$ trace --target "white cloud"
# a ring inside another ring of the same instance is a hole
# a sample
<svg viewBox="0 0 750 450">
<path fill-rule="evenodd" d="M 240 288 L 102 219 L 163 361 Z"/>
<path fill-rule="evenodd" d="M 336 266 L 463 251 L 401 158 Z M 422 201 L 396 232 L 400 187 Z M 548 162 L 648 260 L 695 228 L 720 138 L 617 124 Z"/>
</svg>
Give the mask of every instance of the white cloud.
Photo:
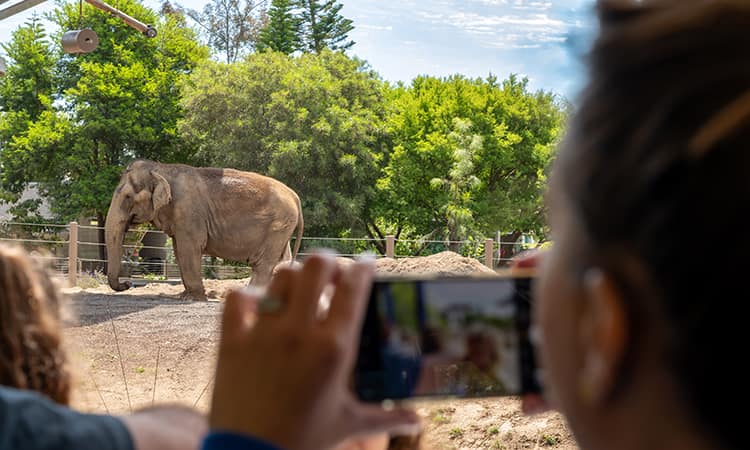
<svg viewBox="0 0 750 450">
<path fill-rule="evenodd" d="M 524 12 L 515 11 L 511 14 L 494 15 L 484 12 L 466 11 L 455 7 L 450 11 L 445 12 L 425 11 L 417 11 L 418 17 L 436 27 L 451 27 L 456 28 L 474 37 L 479 44 L 491 48 L 538 48 L 546 44 L 557 44 L 565 41 L 568 30 L 578 25 L 574 23 L 568 23 L 545 12 L 532 11 Z M 546 2 L 525 2 L 521 0 L 478 0 L 484 2 L 494 2 L 508 6 L 546 5 Z"/>
<path fill-rule="evenodd" d="M 358 24 L 357 27 L 363 29 L 369 30 L 384 31 L 392 31 L 393 27 L 390 25 L 380 25 L 362 24 Z"/>
<path fill-rule="evenodd" d="M 536 1 L 514 0 L 467 0 L 471 3 L 478 3 L 486 6 L 499 7 L 509 7 L 518 10 L 535 10 L 546 11 L 552 8 L 553 5 L 551 1 Z"/>
</svg>

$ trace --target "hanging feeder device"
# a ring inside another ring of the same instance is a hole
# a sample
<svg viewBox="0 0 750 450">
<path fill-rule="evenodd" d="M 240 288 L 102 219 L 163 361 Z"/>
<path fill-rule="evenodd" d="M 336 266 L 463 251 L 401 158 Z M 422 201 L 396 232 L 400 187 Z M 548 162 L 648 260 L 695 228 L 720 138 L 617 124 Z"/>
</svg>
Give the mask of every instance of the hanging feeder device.
<svg viewBox="0 0 750 450">
<path fill-rule="evenodd" d="M 62 48 L 67 53 L 89 53 L 97 48 L 99 40 L 97 35 L 92 29 L 71 30 L 63 34 L 61 41 Z"/>
<path fill-rule="evenodd" d="M 98 37 L 94 31 L 90 29 L 82 29 L 65 32 L 62 38 L 62 47 L 66 53 L 88 53 L 96 49 L 99 41 Z M 135 29 L 151 39 L 157 36 L 157 31 L 153 26 L 145 24 L 100 0 L 82 0 L 98 9 L 109 13 L 119 18 L 129 26 Z"/>
</svg>

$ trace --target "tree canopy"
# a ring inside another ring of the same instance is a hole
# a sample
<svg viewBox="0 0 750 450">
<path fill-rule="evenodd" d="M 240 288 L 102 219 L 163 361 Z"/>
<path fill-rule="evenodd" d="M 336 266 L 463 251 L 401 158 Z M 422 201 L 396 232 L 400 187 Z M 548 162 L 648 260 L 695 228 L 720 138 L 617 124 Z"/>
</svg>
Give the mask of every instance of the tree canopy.
<svg viewBox="0 0 750 450">
<path fill-rule="evenodd" d="M 564 100 L 549 92 L 530 90 L 527 80 L 513 75 L 506 79 L 420 76 L 408 83 L 387 83 L 361 59 L 344 54 L 352 24 L 340 15 L 340 4 L 333 1 L 273 0 L 258 44 L 264 51 L 228 58 L 229 63 L 212 60 L 180 9 L 164 3 L 159 14 L 135 0 L 121 0 L 117 7 L 139 20 L 157 25 L 159 36 L 148 40 L 118 19 L 86 5 L 82 21 L 100 36 L 99 48 L 90 54 L 64 55 L 57 44 L 62 31 L 79 27 L 78 4 L 61 4 L 50 16 L 54 24 L 50 37 L 37 18 L 18 28 L 3 49 L 8 59 L 7 75 L 0 80 L 0 201 L 15 201 L 29 183 L 36 182 L 59 221 L 95 214 L 102 221 L 122 168 L 135 158 L 252 170 L 280 179 L 298 192 L 302 200 L 307 236 L 367 236 L 379 238 L 392 233 L 403 239 L 478 240 L 500 233 L 513 240 L 525 232 L 543 239 L 546 233 L 542 198 L 548 169 L 568 111 Z M 311 34 L 326 15 L 337 18 L 340 41 L 327 31 L 316 41 Z M 37 204 L 31 202 L 13 210 L 19 215 L 32 214 Z M 304 38 L 294 41 L 299 26 Z"/>
<path fill-rule="evenodd" d="M 291 54 L 300 49 L 302 45 L 301 41 L 300 20 L 294 13 L 294 4 L 293 0 L 272 0 L 268 13 L 268 18 L 266 26 L 261 30 L 257 46 L 258 50 L 263 51 L 269 50 L 279 52 L 287 55 Z"/>
<path fill-rule="evenodd" d="M 527 81 L 513 76 L 502 82 L 491 76 L 486 79 L 470 79 L 459 75 L 441 79 L 425 76 L 417 78 L 409 85 L 395 85 L 390 94 L 393 111 L 388 120 L 388 133 L 393 142 L 393 151 L 378 182 L 378 198 L 369 214 L 368 229 L 372 235 L 382 236 L 386 231 L 400 234 L 404 229 L 417 236 L 432 236 L 454 240 L 477 236 L 493 236 L 498 231 L 517 236 L 526 232 L 545 236 L 542 196 L 547 172 L 564 118 L 564 105 L 550 92 L 529 92 Z"/>
<path fill-rule="evenodd" d="M 323 49 L 338 50 L 346 50 L 352 47 L 355 43 L 347 36 L 354 28 L 351 20 L 344 17 L 340 12 L 343 6 L 335 0 L 296 0 L 300 11 L 301 37 L 303 48 L 311 52 L 320 53 Z"/>
<path fill-rule="evenodd" d="M 88 6 L 84 8 L 85 25 L 91 27 L 100 37 L 99 47 L 90 54 L 72 55 L 62 54 L 57 45 L 51 48 L 39 23 L 31 22 L 18 30 L 8 48 L 18 48 L 37 57 L 14 58 L 10 72 L 21 74 L 32 72 L 39 74 L 34 87 L 15 84 L 13 78 L 5 78 L 2 107 L 10 109 L 0 117 L 0 129 L 13 131 L 5 134 L 0 155 L 3 172 L 1 182 L 5 190 L 18 194 L 30 182 L 40 182 L 40 190 L 50 201 L 53 212 L 62 219 L 72 219 L 88 213 L 104 218 L 113 189 L 124 165 L 133 158 L 142 157 L 164 160 L 180 160 L 176 123 L 181 114 L 179 80 L 187 75 L 197 63 L 207 57 L 207 50 L 201 46 L 181 15 L 172 13 L 158 18 L 155 12 L 132 0 L 122 0 L 118 6 L 124 12 L 145 22 L 157 24 L 159 32 L 158 38 L 148 39 L 135 32 L 120 20 Z M 79 23 L 78 5 L 66 4 L 53 11 L 51 18 L 57 27 L 56 38 L 65 30 L 74 29 Z M 15 97 L 24 99 L 25 106 L 10 104 Z M 19 124 L 19 114 L 25 118 L 25 123 Z"/>
<path fill-rule="evenodd" d="M 206 36 L 208 45 L 213 49 L 224 56 L 224 60 L 228 63 L 236 62 L 256 46 L 260 35 L 260 30 L 264 28 L 267 20 L 265 6 L 266 0 L 210 0 L 201 11 L 187 9 L 187 15 L 198 24 L 202 32 Z"/>
<path fill-rule="evenodd" d="M 368 70 L 362 61 L 350 58 L 338 52 L 324 51 L 320 55 L 306 54 L 294 57 L 275 52 L 254 54 L 242 63 L 228 66 L 220 63 L 205 64 L 195 72 L 187 84 L 183 103 L 185 118 L 180 125 L 180 131 L 187 139 L 197 145 L 196 157 L 205 164 L 234 167 L 264 173 L 280 179 L 298 192 L 303 203 L 307 231 L 329 235 L 357 226 L 364 205 L 373 193 L 380 156 L 387 151 L 384 126 L 385 110 L 383 86 L 376 74 Z"/>
</svg>

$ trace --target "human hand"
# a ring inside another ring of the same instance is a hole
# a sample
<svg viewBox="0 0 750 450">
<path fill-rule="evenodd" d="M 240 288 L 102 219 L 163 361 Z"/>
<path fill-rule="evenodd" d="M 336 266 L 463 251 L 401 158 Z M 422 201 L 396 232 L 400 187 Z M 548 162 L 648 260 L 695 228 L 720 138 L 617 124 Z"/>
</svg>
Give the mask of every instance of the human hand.
<svg viewBox="0 0 750 450">
<path fill-rule="evenodd" d="M 415 432 L 418 427 L 418 418 L 414 412 L 398 409 L 387 411 L 380 406 L 361 403 L 350 390 L 349 384 L 358 348 L 359 335 L 374 271 L 372 262 L 359 261 L 346 268 L 340 268 L 333 257 L 317 255 L 309 258 L 301 269 L 285 268 L 277 273 L 268 288 L 268 297 L 283 301 L 280 311 L 260 313 L 255 324 L 251 325 L 257 297 L 248 293 L 231 292 L 226 300 L 210 421 L 211 429 L 251 435 L 287 450 L 317 449 L 330 448 L 349 437 L 384 432 Z M 334 291 L 327 314 L 322 318 L 318 313 L 319 300 L 324 288 L 333 285 Z"/>
<path fill-rule="evenodd" d="M 551 409 L 550 405 L 546 401 L 543 396 L 536 394 L 524 394 L 522 397 L 522 411 L 526 414 L 532 414 L 544 412 Z M 536 269 L 541 263 L 544 253 L 540 251 L 531 251 L 521 255 L 512 261 L 512 270 L 519 269 Z"/>
<path fill-rule="evenodd" d="M 387 450 L 389 446 L 389 436 L 385 433 L 369 436 L 365 438 L 353 439 L 348 440 L 338 445 L 334 450 Z"/>
<path fill-rule="evenodd" d="M 135 448 L 141 450 L 157 449 L 162 450 L 178 450 L 190 448 L 198 448 L 208 429 L 207 419 L 204 414 L 186 407 L 175 405 L 162 405 L 143 409 L 120 418 L 128 430 L 134 443 Z"/>
</svg>

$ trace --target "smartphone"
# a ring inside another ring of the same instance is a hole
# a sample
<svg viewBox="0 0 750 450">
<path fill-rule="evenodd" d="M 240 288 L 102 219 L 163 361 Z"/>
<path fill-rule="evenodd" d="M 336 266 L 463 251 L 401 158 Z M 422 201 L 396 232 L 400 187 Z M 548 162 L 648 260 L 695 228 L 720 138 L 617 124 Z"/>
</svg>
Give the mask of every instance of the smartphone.
<svg viewBox="0 0 750 450">
<path fill-rule="evenodd" d="M 372 402 L 434 396 L 473 397 L 517 395 L 542 392 L 531 337 L 531 287 L 535 277 L 528 275 L 485 278 L 399 278 L 377 279 L 372 287 L 368 306 L 361 333 L 359 350 L 354 373 L 354 389 L 360 400 Z"/>
</svg>

